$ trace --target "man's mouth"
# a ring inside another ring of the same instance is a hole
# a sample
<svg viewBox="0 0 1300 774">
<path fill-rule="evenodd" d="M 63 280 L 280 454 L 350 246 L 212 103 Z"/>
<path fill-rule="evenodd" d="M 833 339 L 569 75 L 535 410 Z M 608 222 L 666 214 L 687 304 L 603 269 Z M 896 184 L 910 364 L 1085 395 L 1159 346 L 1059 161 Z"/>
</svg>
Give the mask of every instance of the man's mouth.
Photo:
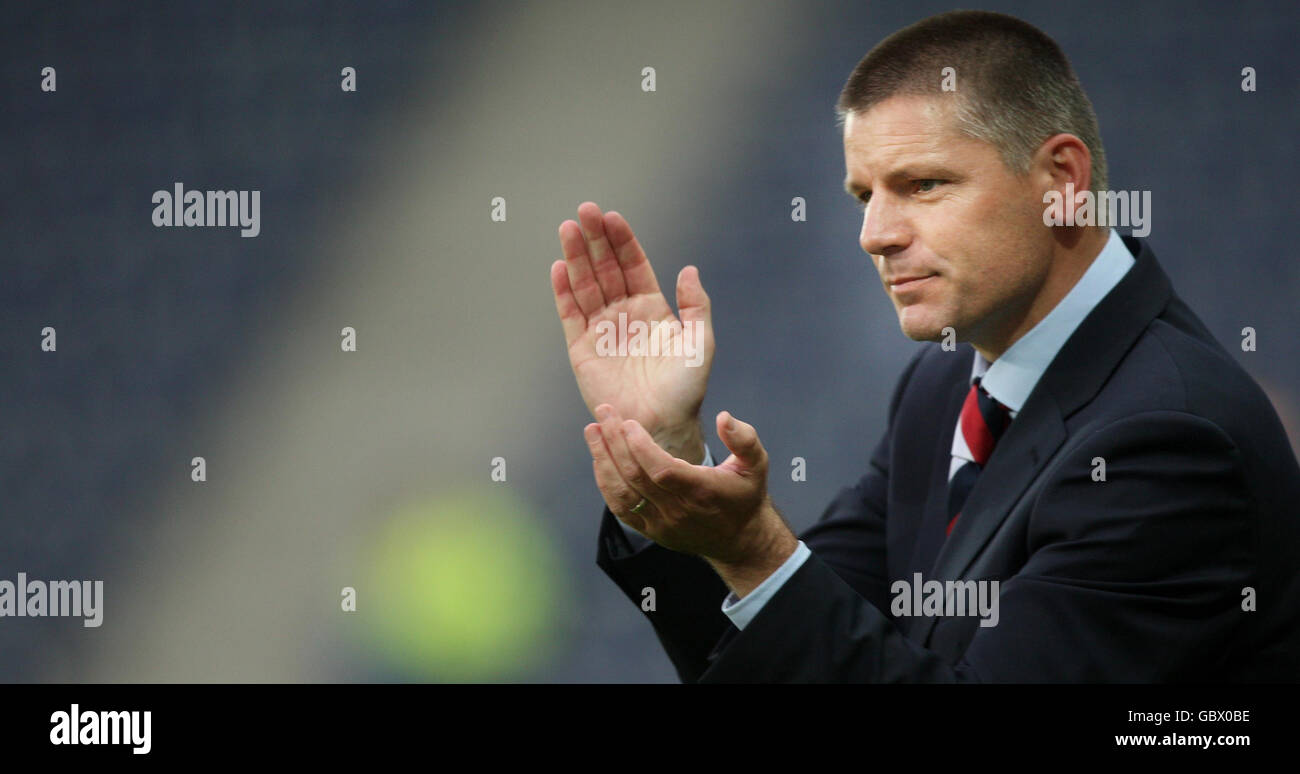
<svg viewBox="0 0 1300 774">
<path fill-rule="evenodd" d="M 906 275 L 891 279 L 888 283 L 891 291 L 897 293 L 909 292 L 920 287 L 928 280 L 933 278 L 938 275 L 931 274 L 926 275 Z"/>
</svg>

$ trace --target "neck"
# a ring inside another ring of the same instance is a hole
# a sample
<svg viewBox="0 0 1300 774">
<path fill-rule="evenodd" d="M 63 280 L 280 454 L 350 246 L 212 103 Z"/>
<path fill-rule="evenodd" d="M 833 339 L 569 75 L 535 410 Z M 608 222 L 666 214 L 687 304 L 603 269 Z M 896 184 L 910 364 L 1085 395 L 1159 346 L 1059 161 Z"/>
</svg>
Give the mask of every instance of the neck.
<svg viewBox="0 0 1300 774">
<path fill-rule="evenodd" d="M 1106 244 L 1110 231 L 1109 227 L 1089 227 L 1070 230 L 1068 234 L 1059 229 L 1053 248 L 1049 271 L 1038 293 L 1020 313 L 1002 325 L 1000 330 L 970 343 L 990 364 L 1007 351 L 1013 344 L 1036 326 L 1069 292 L 1086 272 Z"/>
</svg>

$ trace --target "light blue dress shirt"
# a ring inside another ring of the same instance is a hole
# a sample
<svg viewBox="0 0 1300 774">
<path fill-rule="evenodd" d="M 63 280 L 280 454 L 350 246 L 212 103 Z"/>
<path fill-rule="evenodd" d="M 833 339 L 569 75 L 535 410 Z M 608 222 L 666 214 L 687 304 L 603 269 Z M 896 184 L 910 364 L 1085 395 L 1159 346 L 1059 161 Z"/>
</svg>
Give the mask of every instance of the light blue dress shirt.
<svg viewBox="0 0 1300 774">
<path fill-rule="evenodd" d="M 1061 348 L 1088 314 L 1123 277 L 1135 262 L 1116 230 L 1111 229 L 1106 244 L 1084 274 L 1062 300 L 1037 324 L 991 364 L 977 350 L 974 355 L 970 380 L 983 375 L 981 383 L 993 398 L 1009 408 L 1012 419 L 1019 412 L 1040 378 Z M 722 602 L 722 610 L 737 628 L 743 629 L 812 553 L 800 540 L 796 551 L 770 576 L 744 598 L 738 599 L 730 592 Z M 972 456 L 959 429 L 954 434 L 949 478 Z"/>
</svg>

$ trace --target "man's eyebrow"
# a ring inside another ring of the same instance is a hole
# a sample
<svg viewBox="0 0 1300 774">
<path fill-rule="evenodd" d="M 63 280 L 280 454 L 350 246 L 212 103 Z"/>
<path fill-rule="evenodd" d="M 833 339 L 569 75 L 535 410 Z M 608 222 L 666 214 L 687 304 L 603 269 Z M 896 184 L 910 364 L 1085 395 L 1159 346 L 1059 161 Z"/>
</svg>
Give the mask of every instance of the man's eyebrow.
<svg viewBox="0 0 1300 774">
<path fill-rule="evenodd" d="M 914 162 L 897 167 L 883 176 L 887 180 L 894 180 L 916 178 L 927 176 L 939 178 L 954 178 L 958 177 L 957 173 L 943 165 L 930 163 L 918 163 Z M 846 178 L 844 182 L 844 191 L 857 200 L 863 192 L 868 191 L 868 187 L 857 183 L 850 178 Z"/>
<path fill-rule="evenodd" d="M 844 189 L 850 196 L 856 199 L 860 198 L 861 194 L 869 190 L 869 187 L 855 182 L 850 178 L 846 178 L 844 182 Z M 905 164 L 892 170 L 883 176 L 885 180 L 892 180 L 911 175 L 912 173 L 908 165 Z"/>
</svg>

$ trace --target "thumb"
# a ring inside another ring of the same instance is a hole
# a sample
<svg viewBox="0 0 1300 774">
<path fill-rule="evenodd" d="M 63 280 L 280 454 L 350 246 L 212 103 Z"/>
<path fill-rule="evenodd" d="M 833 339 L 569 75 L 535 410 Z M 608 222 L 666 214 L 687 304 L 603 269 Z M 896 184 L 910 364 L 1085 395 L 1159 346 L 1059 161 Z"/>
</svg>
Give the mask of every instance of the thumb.
<svg viewBox="0 0 1300 774">
<path fill-rule="evenodd" d="M 766 460 L 766 452 L 760 441 L 756 430 L 752 425 L 734 418 L 728 411 L 722 411 L 717 416 L 717 429 L 719 437 L 736 458 L 749 468 L 758 467 Z"/>
<path fill-rule="evenodd" d="M 690 321 L 703 323 L 707 325 L 711 320 L 711 309 L 710 300 L 701 283 L 698 269 L 694 266 L 685 266 L 678 275 L 676 289 L 679 317 L 683 323 Z"/>
</svg>

